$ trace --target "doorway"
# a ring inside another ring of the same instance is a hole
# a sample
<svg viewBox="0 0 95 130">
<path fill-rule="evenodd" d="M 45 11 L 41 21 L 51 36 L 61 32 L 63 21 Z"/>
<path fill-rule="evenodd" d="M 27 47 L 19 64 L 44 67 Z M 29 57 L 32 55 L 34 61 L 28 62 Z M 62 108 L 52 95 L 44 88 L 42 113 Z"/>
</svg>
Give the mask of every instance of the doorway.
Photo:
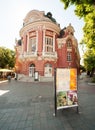
<svg viewBox="0 0 95 130">
<path fill-rule="evenodd" d="M 35 64 L 31 64 L 29 68 L 29 75 L 30 77 L 34 77 L 35 68 Z"/>
<path fill-rule="evenodd" d="M 46 64 L 45 65 L 45 69 L 44 76 L 47 77 L 52 77 L 52 65 L 48 63 Z"/>
</svg>

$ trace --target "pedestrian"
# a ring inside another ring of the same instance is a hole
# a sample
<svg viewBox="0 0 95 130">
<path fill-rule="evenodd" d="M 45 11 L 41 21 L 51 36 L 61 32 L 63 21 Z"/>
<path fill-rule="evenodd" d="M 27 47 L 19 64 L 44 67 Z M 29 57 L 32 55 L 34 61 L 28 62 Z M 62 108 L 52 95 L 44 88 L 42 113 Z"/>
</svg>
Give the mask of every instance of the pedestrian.
<svg viewBox="0 0 95 130">
<path fill-rule="evenodd" d="M 19 79 L 18 78 L 18 74 L 16 72 L 15 74 L 15 80 Z"/>
<path fill-rule="evenodd" d="M 9 76 L 7 77 L 9 82 L 11 81 L 11 75 L 7 75 Z"/>
</svg>

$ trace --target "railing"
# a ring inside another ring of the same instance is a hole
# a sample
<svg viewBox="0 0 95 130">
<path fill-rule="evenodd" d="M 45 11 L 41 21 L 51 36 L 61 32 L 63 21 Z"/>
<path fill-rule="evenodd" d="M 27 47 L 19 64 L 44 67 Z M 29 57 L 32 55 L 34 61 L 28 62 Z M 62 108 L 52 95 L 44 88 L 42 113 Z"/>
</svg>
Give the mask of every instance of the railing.
<svg viewBox="0 0 95 130">
<path fill-rule="evenodd" d="M 57 52 L 43 52 L 42 55 L 43 53 L 43 57 L 53 58 L 57 58 Z"/>
<path fill-rule="evenodd" d="M 37 52 L 24 52 L 24 53 L 19 55 L 20 60 L 21 59 L 26 58 L 33 58 L 38 57 Z M 42 52 L 43 59 L 44 58 L 52 58 L 57 59 L 57 52 Z"/>
<path fill-rule="evenodd" d="M 25 52 L 22 54 L 20 54 L 19 58 L 26 58 L 33 57 L 37 57 L 37 52 Z"/>
</svg>

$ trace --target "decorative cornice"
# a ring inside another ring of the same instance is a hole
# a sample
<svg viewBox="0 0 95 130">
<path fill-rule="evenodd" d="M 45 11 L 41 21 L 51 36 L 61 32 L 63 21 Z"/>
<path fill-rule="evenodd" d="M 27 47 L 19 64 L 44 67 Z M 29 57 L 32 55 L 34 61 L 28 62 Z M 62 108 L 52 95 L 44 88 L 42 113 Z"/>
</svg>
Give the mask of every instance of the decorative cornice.
<svg viewBox="0 0 95 130">
<path fill-rule="evenodd" d="M 52 31 L 58 34 L 59 34 L 60 30 L 60 27 L 54 23 L 50 22 L 42 21 L 41 22 L 37 22 L 31 23 L 26 26 L 25 26 L 20 30 L 20 34 L 21 38 L 24 34 L 28 34 L 26 33 L 32 31 L 37 30 L 43 30 L 47 29 Z"/>
</svg>

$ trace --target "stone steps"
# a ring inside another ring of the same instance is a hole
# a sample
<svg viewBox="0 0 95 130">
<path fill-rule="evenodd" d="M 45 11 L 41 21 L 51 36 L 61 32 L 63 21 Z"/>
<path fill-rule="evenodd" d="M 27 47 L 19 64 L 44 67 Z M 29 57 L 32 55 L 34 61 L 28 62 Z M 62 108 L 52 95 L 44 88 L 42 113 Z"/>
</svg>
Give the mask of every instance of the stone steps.
<svg viewBox="0 0 95 130">
<path fill-rule="evenodd" d="M 49 77 L 39 76 L 39 79 L 37 80 L 34 79 L 34 77 L 31 77 L 23 75 L 18 75 L 18 79 L 19 81 L 28 82 L 32 82 L 36 81 L 43 82 L 52 82 L 54 79 L 54 77 Z"/>
</svg>

